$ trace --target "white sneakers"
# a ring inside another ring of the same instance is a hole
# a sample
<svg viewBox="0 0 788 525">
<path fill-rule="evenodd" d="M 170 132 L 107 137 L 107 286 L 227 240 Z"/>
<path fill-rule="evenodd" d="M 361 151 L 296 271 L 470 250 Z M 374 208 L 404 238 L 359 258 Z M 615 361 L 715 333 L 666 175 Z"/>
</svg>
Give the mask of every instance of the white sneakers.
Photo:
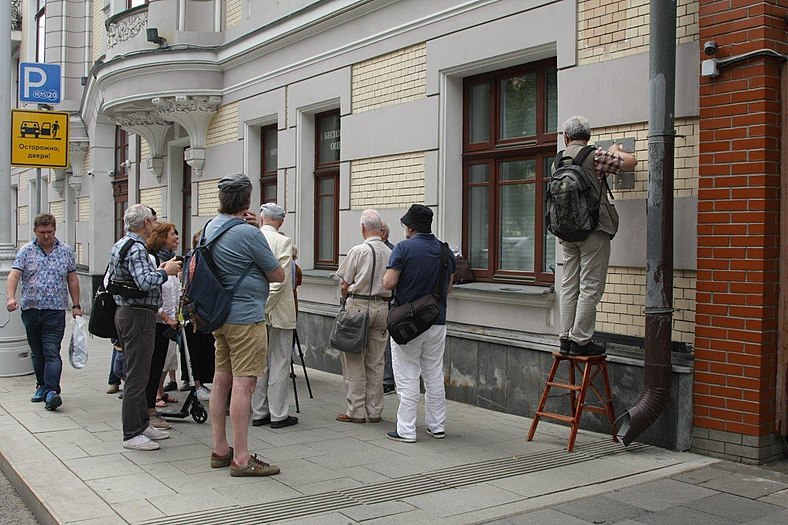
<svg viewBox="0 0 788 525">
<path fill-rule="evenodd" d="M 169 433 L 149 425 L 142 435 L 146 437 L 151 440 L 161 440 L 169 438 Z"/>
<path fill-rule="evenodd" d="M 144 435 L 139 435 L 127 440 L 123 440 L 123 448 L 134 450 L 149 451 L 156 450 L 160 448 L 159 444 L 152 441 Z"/>
<path fill-rule="evenodd" d="M 169 433 L 155 428 L 149 425 L 143 432 L 144 433 L 128 440 L 123 440 L 123 447 L 127 449 L 133 450 L 150 451 L 159 449 L 160 445 L 152 440 L 161 440 L 169 438 Z"/>
<path fill-rule="evenodd" d="M 200 386 L 200 387 L 196 389 L 195 394 L 198 400 L 202 402 L 210 401 L 210 389 L 204 386 Z"/>
</svg>

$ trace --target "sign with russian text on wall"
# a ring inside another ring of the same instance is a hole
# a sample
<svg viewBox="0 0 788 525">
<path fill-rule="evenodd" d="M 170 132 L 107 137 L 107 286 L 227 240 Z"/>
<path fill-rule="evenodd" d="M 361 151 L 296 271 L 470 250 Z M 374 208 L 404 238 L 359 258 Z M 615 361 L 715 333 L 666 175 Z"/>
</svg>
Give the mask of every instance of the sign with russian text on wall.
<svg viewBox="0 0 788 525">
<path fill-rule="evenodd" d="M 23 110 L 12 110 L 11 137 L 11 165 L 16 166 L 50 168 L 59 168 L 64 169 L 68 167 L 68 153 L 69 143 L 68 138 L 69 114 L 65 112 L 58 112 Z"/>
</svg>

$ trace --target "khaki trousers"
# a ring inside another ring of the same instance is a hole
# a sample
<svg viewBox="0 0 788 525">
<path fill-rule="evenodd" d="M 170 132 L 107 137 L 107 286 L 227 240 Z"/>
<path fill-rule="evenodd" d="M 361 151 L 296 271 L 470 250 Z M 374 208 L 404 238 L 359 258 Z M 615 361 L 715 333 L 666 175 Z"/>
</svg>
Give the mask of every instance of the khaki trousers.
<svg viewBox="0 0 788 525">
<path fill-rule="evenodd" d="M 582 345 L 591 340 L 595 330 L 596 308 L 605 290 L 606 279 L 610 256 L 610 237 L 606 232 L 596 231 L 582 242 L 561 242 L 564 260 L 560 302 L 561 314 L 561 338 L 567 338 Z"/>
<path fill-rule="evenodd" d="M 350 311 L 365 314 L 369 304 L 368 340 L 367 347 L 359 354 L 342 353 L 342 361 L 343 375 L 346 388 L 348 408 L 346 414 L 352 418 L 376 418 L 381 417 L 383 406 L 383 388 L 384 354 L 388 333 L 387 329 L 388 303 L 384 301 L 373 301 L 349 298 L 345 307 Z"/>
</svg>

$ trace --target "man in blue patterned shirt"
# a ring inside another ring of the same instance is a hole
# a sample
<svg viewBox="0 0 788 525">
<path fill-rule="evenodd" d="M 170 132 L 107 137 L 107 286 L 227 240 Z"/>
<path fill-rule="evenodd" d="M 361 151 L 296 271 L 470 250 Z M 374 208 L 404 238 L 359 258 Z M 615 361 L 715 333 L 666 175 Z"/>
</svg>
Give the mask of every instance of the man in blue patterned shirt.
<svg viewBox="0 0 788 525">
<path fill-rule="evenodd" d="M 148 206 L 137 204 L 130 207 L 123 216 L 127 234 L 113 245 L 108 272 L 110 287 L 115 283 L 123 283 L 120 290 L 110 288 L 118 307 L 115 318 L 119 346 L 124 349 L 126 377 L 122 407 L 123 447 L 134 450 L 156 450 L 160 446 L 153 441 L 169 438 L 168 433 L 150 426 L 148 409 L 145 395 L 154 347 L 155 329 L 155 316 L 162 304 L 161 286 L 170 275 L 176 275 L 181 269 L 181 261 L 174 258 L 164 263 L 157 269 L 149 257 L 144 242 L 151 234 L 154 222 L 152 210 Z M 127 252 L 121 257 L 121 251 Z"/>
<path fill-rule="evenodd" d="M 45 410 L 54 410 L 62 404 L 60 381 L 62 366 L 60 351 L 65 329 L 65 311 L 68 306 L 68 296 L 71 296 L 73 317 L 82 315 L 79 299 L 79 290 L 74 251 L 55 237 L 57 219 L 51 214 L 43 213 L 36 216 L 34 220 L 35 240 L 25 245 L 18 253 L 8 277 L 6 289 L 8 312 L 22 308 L 22 319 L 31 351 L 36 380 L 36 390 L 31 402 L 45 402 Z M 21 300 L 16 299 L 17 286 L 21 282 Z"/>
</svg>

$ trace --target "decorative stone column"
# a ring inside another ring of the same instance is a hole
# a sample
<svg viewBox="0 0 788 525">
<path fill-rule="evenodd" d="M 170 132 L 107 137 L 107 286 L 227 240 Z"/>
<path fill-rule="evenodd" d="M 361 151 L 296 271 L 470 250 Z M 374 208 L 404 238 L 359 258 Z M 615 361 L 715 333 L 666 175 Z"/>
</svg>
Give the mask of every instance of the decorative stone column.
<svg viewBox="0 0 788 525">
<path fill-rule="evenodd" d="M 152 158 L 142 159 L 142 163 L 155 174 L 156 178 L 160 180 L 163 173 L 163 158 L 166 153 L 166 137 L 172 124 L 159 116 L 157 112 L 151 111 L 136 111 L 127 113 L 118 113 L 110 118 L 123 129 L 128 132 L 142 136 L 150 146 Z"/>
<path fill-rule="evenodd" d="M 64 195 L 65 180 L 66 174 L 65 176 L 66 170 L 64 169 L 52 169 L 53 175 L 51 182 L 53 187 L 62 198 Z"/>
<path fill-rule="evenodd" d="M 195 176 L 200 178 L 205 158 L 205 145 L 208 127 L 221 102 L 221 96 L 192 96 L 178 95 L 174 97 L 155 97 L 151 102 L 157 109 L 158 115 L 163 119 L 180 124 L 187 132 L 190 138 L 190 147 L 184 151 L 184 160 L 191 166 Z"/>
<path fill-rule="evenodd" d="M 85 141 L 71 141 L 69 144 L 69 155 L 71 170 L 71 175 L 68 179 L 68 183 L 74 190 L 76 194 L 79 194 L 81 190 L 82 180 L 84 169 L 84 159 L 89 149 L 89 142 Z"/>
</svg>

